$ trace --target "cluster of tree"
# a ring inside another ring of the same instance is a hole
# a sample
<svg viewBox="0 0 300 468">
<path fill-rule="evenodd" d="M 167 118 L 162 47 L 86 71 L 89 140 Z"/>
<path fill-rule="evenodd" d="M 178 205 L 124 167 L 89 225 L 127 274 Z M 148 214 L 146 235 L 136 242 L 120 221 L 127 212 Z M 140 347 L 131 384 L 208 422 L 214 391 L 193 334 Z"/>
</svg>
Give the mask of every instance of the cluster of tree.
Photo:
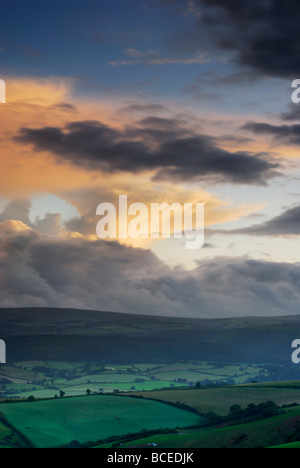
<svg viewBox="0 0 300 468">
<path fill-rule="evenodd" d="M 146 399 L 153 400 L 154 400 L 161 403 L 166 404 L 170 406 L 180 408 L 193 413 L 198 414 L 202 416 L 196 408 L 190 406 L 178 401 L 176 403 L 174 402 L 168 401 L 161 399 L 157 398 L 153 399 L 149 397 L 150 398 L 146 398 Z M 130 395 L 130 398 L 143 399 L 145 399 L 144 396 L 142 395 Z"/>
<path fill-rule="evenodd" d="M 285 443 L 289 443 L 298 442 L 300 441 L 300 428 L 298 427 L 292 432 L 288 435 L 286 436 Z"/>
<path fill-rule="evenodd" d="M 37 374 L 41 374 L 49 378 L 54 378 L 54 379 L 58 378 L 62 378 L 71 379 L 76 377 L 77 375 L 77 370 L 75 369 L 67 369 L 69 370 L 64 369 L 60 369 L 52 368 L 44 366 L 36 366 L 32 368 L 32 372 L 37 375 Z"/>
<path fill-rule="evenodd" d="M 276 416 L 280 411 L 281 413 L 281 408 L 272 401 L 267 401 L 257 405 L 253 404 L 248 404 L 247 408 L 243 409 L 238 405 L 233 405 L 230 409 L 229 416 L 237 416 L 246 418 L 257 415 L 261 415 L 266 418 Z"/>
<path fill-rule="evenodd" d="M 264 366 L 268 374 L 261 375 L 256 379 L 262 382 L 267 382 L 274 381 L 272 382 L 281 381 L 294 381 L 299 380 L 299 369 L 297 365 L 293 364 L 282 366 L 273 364 L 269 364 Z"/>
<path fill-rule="evenodd" d="M 279 415 L 284 413 L 281 407 L 277 405 L 272 401 L 267 401 L 257 405 L 253 404 L 249 404 L 244 410 L 240 405 L 232 405 L 227 416 L 220 416 L 212 412 L 206 413 L 205 418 L 204 425 L 210 426 L 222 423 L 233 422 L 241 422 L 245 423 L 262 419 L 265 419 Z"/>
<path fill-rule="evenodd" d="M 188 380 L 184 378 L 179 378 L 175 379 L 175 383 L 176 382 L 184 384 L 188 382 Z"/>
<path fill-rule="evenodd" d="M 107 372 L 105 367 L 103 366 L 93 370 L 89 369 L 88 371 L 88 375 L 99 375 L 97 374 L 102 373 Z"/>
<path fill-rule="evenodd" d="M 209 388 L 220 388 L 225 387 L 230 385 L 234 385 L 235 383 L 232 379 L 228 379 L 225 381 L 211 381 L 209 380 L 199 381 L 195 384 L 194 388 L 199 389 L 204 388 L 202 387 Z"/>
</svg>

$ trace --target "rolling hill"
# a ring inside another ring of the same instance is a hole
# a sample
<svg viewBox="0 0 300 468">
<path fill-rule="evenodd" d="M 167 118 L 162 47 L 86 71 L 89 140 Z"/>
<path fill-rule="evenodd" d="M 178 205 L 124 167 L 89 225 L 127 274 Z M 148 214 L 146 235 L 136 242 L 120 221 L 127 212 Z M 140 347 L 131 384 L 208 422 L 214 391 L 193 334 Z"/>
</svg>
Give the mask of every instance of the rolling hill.
<svg viewBox="0 0 300 468">
<path fill-rule="evenodd" d="M 250 423 L 216 428 L 205 428 L 193 430 L 184 430 L 176 434 L 157 435 L 123 444 L 122 448 L 142 448 L 153 442 L 156 444 L 158 449 L 195 448 L 265 448 L 270 447 L 285 448 L 289 448 L 290 444 L 285 441 L 299 433 L 300 409 L 296 408 L 282 415 Z M 299 442 L 290 443 L 294 448 L 299 448 Z M 104 446 L 107 447 L 112 446 L 112 444 Z"/>
<path fill-rule="evenodd" d="M 0 337 L 7 342 L 7 357 L 9 361 L 32 360 L 61 360 L 62 355 L 67 361 L 93 361 L 107 363 L 165 362 L 172 362 L 182 360 L 199 360 L 216 361 L 224 364 L 242 362 L 280 364 L 291 367 L 291 344 L 294 339 L 300 337 L 300 316 L 261 318 L 237 318 L 209 320 L 136 315 L 69 309 L 48 309 L 32 308 L 28 309 L 0 309 Z M 298 372 L 293 378 L 300 378 L 297 366 L 293 366 Z"/>
</svg>

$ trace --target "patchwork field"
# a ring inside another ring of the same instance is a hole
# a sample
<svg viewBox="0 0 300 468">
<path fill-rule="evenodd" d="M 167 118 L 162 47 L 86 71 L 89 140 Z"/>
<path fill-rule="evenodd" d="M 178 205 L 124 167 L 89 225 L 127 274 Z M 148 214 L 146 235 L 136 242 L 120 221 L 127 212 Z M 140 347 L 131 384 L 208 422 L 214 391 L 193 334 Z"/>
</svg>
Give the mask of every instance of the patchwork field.
<svg viewBox="0 0 300 468">
<path fill-rule="evenodd" d="M 280 382 L 272 384 L 259 384 L 227 387 L 223 388 L 203 388 L 198 390 L 190 389 L 186 391 L 182 390 L 176 390 L 155 392 L 157 391 L 136 393 L 137 395 L 141 395 L 147 398 L 152 398 L 174 403 L 178 401 L 195 408 L 201 413 L 215 412 L 220 415 L 226 415 L 232 405 L 237 404 L 244 408 L 251 403 L 258 404 L 264 401 L 273 400 L 278 406 L 294 403 L 300 403 L 300 382 Z"/>
<path fill-rule="evenodd" d="M 300 402 L 300 368 L 291 363 L 291 343 L 299 326 L 299 317 L 258 318 L 206 320 L 131 315 L 71 309 L 2 309 L 0 315 L 2 339 L 6 341 L 9 359 L 8 364 L 0 366 L 0 447 L 34 446 L 41 447 L 84 444 L 90 447 L 110 443 L 115 445 L 159 443 L 160 447 L 244 447 L 262 445 L 270 447 L 300 443 L 300 410 L 292 404 Z M 268 405 L 271 400 L 272 411 L 264 413 L 264 404 Z M 238 406 L 238 416 L 232 417 L 232 406 Z M 248 414 L 256 404 L 260 412 Z"/>
<path fill-rule="evenodd" d="M 263 366 L 252 366 L 248 364 L 229 365 L 227 366 L 216 363 L 200 362 L 195 361 L 170 364 L 146 364 L 110 365 L 102 366 L 96 363 L 53 361 L 22 361 L 9 366 L 0 366 L 0 398 L 27 398 L 31 396 L 38 398 L 52 398 L 62 389 L 67 396 L 84 395 L 87 389 L 95 393 L 104 392 L 110 393 L 114 391 L 141 391 L 158 390 L 162 388 L 187 387 L 194 387 L 198 381 L 204 384 L 217 383 L 240 384 L 258 379 L 267 374 Z"/>
<path fill-rule="evenodd" d="M 104 394 L 76 397 L 53 398 L 45 400 L 5 402 L 0 403 L 0 447 L 30 446 L 43 448 L 87 444 L 91 447 L 149 447 L 152 443 L 159 448 L 215 448 L 219 447 L 240 448 L 266 447 L 287 448 L 295 448 L 299 446 L 300 434 L 300 407 L 293 404 L 300 402 L 300 381 L 193 389 L 175 389 L 137 393 L 141 398 L 133 397 L 131 393 L 120 395 L 108 395 Z M 238 404 L 244 409 L 272 400 L 277 404 L 277 410 L 269 415 L 262 413 L 257 417 L 254 412 L 249 420 L 245 413 L 235 419 L 228 419 L 231 407 Z M 211 423 L 204 417 L 181 406 L 182 404 L 206 414 L 210 412 L 227 417 Z M 165 404 L 173 401 L 173 405 Z"/>
<path fill-rule="evenodd" d="M 128 398 L 102 395 L 98 396 L 67 398 L 31 402 L 1 403 L 0 412 L 7 420 L 33 443 L 35 447 L 48 448 L 70 443 L 75 440 L 83 443 L 105 439 L 113 435 L 118 436 L 130 433 L 135 433 L 146 430 L 165 428 L 185 427 L 198 424 L 202 421 L 199 416 L 190 412 L 158 402 L 133 398 Z"/>
</svg>

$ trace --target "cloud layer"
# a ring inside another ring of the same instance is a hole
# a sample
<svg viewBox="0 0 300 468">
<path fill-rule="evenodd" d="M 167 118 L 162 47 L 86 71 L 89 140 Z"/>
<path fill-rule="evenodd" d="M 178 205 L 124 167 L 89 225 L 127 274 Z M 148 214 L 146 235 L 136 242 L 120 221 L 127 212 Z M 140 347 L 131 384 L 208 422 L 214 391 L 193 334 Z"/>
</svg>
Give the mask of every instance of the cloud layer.
<svg viewBox="0 0 300 468">
<path fill-rule="evenodd" d="M 209 38 L 212 43 L 218 48 L 228 52 L 234 62 L 252 69 L 258 74 L 279 77 L 293 77 L 299 68 L 298 61 L 300 50 L 300 40 L 298 32 L 300 17 L 299 1 L 295 0 L 247 0 L 236 1 L 232 0 L 195 0 L 194 4 L 198 6 L 201 13 L 198 22 L 202 35 Z"/>
<path fill-rule="evenodd" d="M 300 145 L 300 124 L 284 125 L 274 125 L 267 123 L 249 122 L 242 127 L 245 131 L 246 130 L 250 131 L 257 135 L 268 135 L 274 137 L 277 141 L 281 141 L 283 143 L 293 145 Z"/>
<path fill-rule="evenodd" d="M 287 210 L 278 216 L 266 222 L 252 226 L 247 228 L 230 231 L 228 232 L 235 234 L 262 235 L 263 236 L 285 236 L 294 235 L 292 236 L 300 235 L 300 206 L 296 206 Z"/>
<path fill-rule="evenodd" d="M 149 251 L 123 246 L 115 242 L 92 241 L 81 238 L 56 238 L 47 236 L 27 228 L 19 221 L 12 222 L 4 221 L 0 226 L 0 298 L 3 307 L 32 306 L 74 307 L 144 314 L 201 317 L 219 317 L 259 315 L 274 315 L 295 314 L 299 312 L 300 288 L 300 265 L 239 259 L 218 258 L 211 261 L 200 262 L 194 272 L 187 272 L 179 268 L 173 269 L 168 267 Z"/>
<path fill-rule="evenodd" d="M 218 182 L 227 182 L 252 185 L 265 185 L 268 180 L 278 175 L 279 165 L 266 159 L 263 155 L 246 152 L 229 152 L 220 147 L 216 138 L 201 134 L 192 134 L 182 127 L 180 121 L 159 118 L 149 117 L 138 124 L 121 130 L 116 129 L 97 121 L 84 121 L 70 123 L 63 128 L 57 127 L 46 127 L 37 129 L 23 128 L 14 140 L 24 144 L 32 144 L 36 152 L 46 151 L 51 153 L 60 161 L 64 161 L 89 170 L 99 170 L 110 173 L 122 171 L 129 173 L 137 173 L 150 171 L 154 172 L 156 179 L 167 179 L 184 181 L 210 178 Z"/>
</svg>

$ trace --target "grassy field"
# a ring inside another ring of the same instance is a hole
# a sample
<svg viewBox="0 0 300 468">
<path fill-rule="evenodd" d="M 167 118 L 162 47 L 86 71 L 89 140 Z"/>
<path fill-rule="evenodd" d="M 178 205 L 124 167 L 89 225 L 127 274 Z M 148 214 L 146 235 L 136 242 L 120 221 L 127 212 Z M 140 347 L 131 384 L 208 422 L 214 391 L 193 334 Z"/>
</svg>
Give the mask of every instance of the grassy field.
<svg viewBox="0 0 300 468">
<path fill-rule="evenodd" d="M 63 390 L 66 394 L 66 396 L 81 396 L 86 394 L 86 390 L 88 389 L 93 393 L 97 393 L 101 392 L 106 393 L 112 393 L 117 390 L 122 392 L 133 391 L 132 387 L 134 387 L 135 391 L 149 391 L 155 389 L 160 389 L 166 387 L 170 387 L 170 383 L 166 381 L 147 381 L 139 383 L 130 382 L 128 383 L 116 383 L 118 384 L 110 383 L 85 383 L 74 385 L 71 383 L 66 382 L 60 385 L 58 385 L 56 389 L 40 387 L 34 390 L 30 390 L 28 387 L 24 386 L 24 388 L 21 392 L 19 387 L 11 386 L 19 392 L 14 394 L 14 396 L 18 396 L 23 399 L 25 399 L 32 396 L 37 399 L 46 398 L 52 398 L 59 393 L 59 390 Z M 182 387 L 182 384 L 174 384 L 174 386 Z"/>
<path fill-rule="evenodd" d="M 226 388 L 205 388 L 197 390 L 176 390 L 156 392 L 157 391 L 136 393 L 148 398 L 158 399 L 175 403 L 179 401 L 197 409 L 201 413 L 215 412 L 220 415 L 226 415 L 232 405 L 238 404 L 244 408 L 251 403 L 258 404 L 264 401 L 272 400 L 279 405 L 290 404 L 295 402 L 300 404 L 300 382 L 281 382 L 283 383 L 265 384 L 258 384 L 228 387 Z"/>
<path fill-rule="evenodd" d="M 133 376 L 128 374 L 118 374 L 107 372 L 108 373 L 96 374 L 77 378 L 70 380 L 70 385 L 86 384 L 90 382 L 93 383 L 97 383 L 101 384 L 105 383 L 116 384 L 133 383 L 137 379 L 149 380 L 149 377 L 142 375 L 137 375 Z M 63 385 L 66 381 L 63 379 L 59 379 L 56 381 L 57 385 Z"/>
<path fill-rule="evenodd" d="M 0 403 L 0 411 L 7 420 L 11 424 L 24 434 L 36 447 L 47 448 L 69 443 L 75 439 L 83 443 L 92 440 L 105 439 L 113 435 L 120 436 L 129 433 L 136 433 L 144 429 L 149 430 L 153 429 L 183 427 L 199 424 L 202 420 L 199 416 L 184 410 L 153 401 L 130 398 L 107 396 L 98 396 L 82 397 L 19 403 Z"/>
<path fill-rule="evenodd" d="M 256 447 L 295 448 L 300 446 L 300 407 L 284 407 L 279 415 L 251 422 L 241 418 L 237 422 L 225 420 L 220 422 L 215 426 L 200 428 L 204 420 L 201 416 L 177 407 L 168 405 L 155 399 L 168 402 L 183 403 L 204 413 L 211 411 L 220 415 L 227 415 L 232 405 L 239 405 L 245 408 L 252 403 L 257 404 L 271 400 L 281 406 L 300 401 L 300 381 L 278 383 L 258 384 L 217 388 L 151 391 L 143 393 L 144 398 L 132 398 L 128 392 L 123 395 L 98 395 L 42 400 L 27 402 L 0 403 L 0 412 L 3 417 L 0 426 L 0 447 L 7 447 L 24 444 L 25 439 L 17 439 L 21 432 L 35 447 L 56 447 L 76 440 L 83 444 L 91 441 L 100 448 L 116 446 L 129 447 L 143 447 L 155 443 L 160 448 L 252 448 Z M 170 433 L 155 435 L 141 439 L 137 435 L 143 431 L 173 429 Z M 104 445 L 99 444 L 111 437 L 115 437 L 114 442 Z M 123 438 L 129 434 L 134 434 L 134 438 L 128 443 Z M 76 391 L 80 391 L 80 386 L 76 385 Z M 191 426 L 200 426 L 193 430 Z M 7 427 L 6 421 L 12 426 Z M 15 432 L 13 428 L 17 429 L 20 433 Z M 42 388 L 41 392 L 48 391 Z"/>
<path fill-rule="evenodd" d="M 11 398 L 27 398 L 32 395 L 36 398 L 52 397 L 62 389 L 68 396 L 84 394 L 88 388 L 93 392 L 101 391 L 110 393 L 115 390 L 124 391 L 141 391 L 158 390 L 162 388 L 181 387 L 191 387 L 200 381 L 206 384 L 210 382 L 222 383 L 227 382 L 240 384 L 254 379 L 266 372 L 262 366 L 252 366 L 245 364 L 223 366 L 202 361 L 182 362 L 170 364 L 139 364 L 117 365 L 109 364 L 102 366 L 98 363 L 54 361 L 22 361 L 9 366 L 0 366 L 0 399 Z"/>
<path fill-rule="evenodd" d="M 225 416 L 232 405 L 240 405 L 244 408 L 253 403 L 257 404 L 272 400 L 280 406 L 300 401 L 300 382 L 262 384 L 269 381 L 300 380 L 300 367 L 291 365 L 291 343 L 300 324 L 300 316 L 282 317 L 205 320 L 129 315 L 71 309 L 11 309 L 1 309 L 0 320 L 1 338 L 6 340 L 10 364 L 0 366 L 0 400 L 50 397 L 48 401 L 0 403 L 0 411 L 37 446 L 58 445 L 76 439 L 83 442 L 121 436 L 128 432 L 136 432 L 142 429 L 194 425 L 195 414 L 156 401 L 179 402 L 195 408 L 202 413 L 212 412 Z M 262 444 L 266 446 L 281 446 L 291 441 L 285 436 L 289 431 L 296 431 L 300 415 L 294 410 L 294 420 L 280 419 L 264 421 L 250 425 L 182 431 L 178 434 L 160 435 L 162 447 L 241 446 Z M 13 446 L 27 441 L 4 421 L 0 428 L 0 440 L 3 446 Z M 84 395 L 87 389 L 99 393 L 115 392 L 117 396 L 108 395 L 57 399 L 52 398 L 62 390 L 66 396 Z M 141 393 L 146 399 L 142 400 L 129 398 L 131 392 Z M 203 388 L 195 390 L 199 381 Z M 126 396 L 121 396 L 116 392 L 125 392 Z M 250 385 L 254 381 L 261 382 L 256 385 Z M 280 430 L 283 437 L 277 437 Z"/>
<path fill-rule="evenodd" d="M 141 448 L 153 443 L 157 444 L 157 448 L 246 448 L 269 447 L 288 448 L 285 444 L 280 445 L 292 431 L 299 428 L 300 412 L 300 408 L 296 408 L 288 411 L 286 414 L 256 422 L 228 427 L 210 429 L 205 428 L 197 430 L 185 430 L 175 434 L 170 434 L 154 436 L 138 440 L 123 444 L 121 448 Z M 300 447 L 300 443 L 298 441 L 296 444 L 292 444 L 293 448 Z M 107 448 L 112 447 L 112 443 L 98 448 Z"/>
<path fill-rule="evenodd" d="M 8 427 L 4 422 L 0 421 L 0 448 L 23 448 L 28 447 L 28 444 L 23 439 L 12 427 Z"/>
<path fill-rule="evenodd" d="M 300 448 L 300 442 L 292 442 L 294 443 L 289 443 L 276 446 L 270 447 L 268 448 Z"/>
<path fill-rule="evenodd" d="M 12 431 L 6 426 L 1 422 L 0 423 L 0 447 L 7 447 L 7 443 L 6 440 L 12 433 Z"/>
</svg>

